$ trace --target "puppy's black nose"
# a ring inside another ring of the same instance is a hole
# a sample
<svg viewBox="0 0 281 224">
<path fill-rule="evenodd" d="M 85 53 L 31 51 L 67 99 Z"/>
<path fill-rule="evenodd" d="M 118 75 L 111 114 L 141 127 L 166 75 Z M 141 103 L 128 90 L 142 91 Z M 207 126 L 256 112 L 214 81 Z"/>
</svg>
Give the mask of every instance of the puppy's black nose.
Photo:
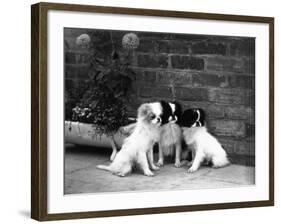
<svg viewBox="0 0 281 224">
<path fill-rule="evenodd" d="M 161 120 L 158 116 L 157 121 L 158 124 L 159 122 L 160 124 Z"/>
</svg>

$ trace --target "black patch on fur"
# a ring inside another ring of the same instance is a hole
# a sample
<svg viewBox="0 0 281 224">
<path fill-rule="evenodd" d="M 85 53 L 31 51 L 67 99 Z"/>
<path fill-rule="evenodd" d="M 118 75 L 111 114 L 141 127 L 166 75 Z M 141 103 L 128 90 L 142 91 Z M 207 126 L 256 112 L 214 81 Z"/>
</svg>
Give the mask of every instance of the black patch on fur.
<svg viewBox="0 0 281 224">
<path fill-rule="evenodd" d="M 184 111 L 181 117 L 180 121 L 180 125 L 184 127 L 192 127 L 195 123 L 195 126 L 204 126 L 206 122 L 206 119 L 204 110 L 200 108 L 192 108 Z M 200 115 L 199 121 L 198 118 L 198 111 Z"/>
<path fill-rule="evenodd" d="M 169 121 L 170 116 L 172 116 L 172 110 L 170 106 L 167 102 L 163 101 L 160 101 L 162 108 L 163 109 L 162 112 L 161 116 L 160 116 L 162 120 L 162 124 L 167 124 Z"/>
<path fill-rule="evenodd" d="M 182 108 L 180 104 L 178 102 L 174 101 L 172 102 L 171 103 L 175 105 L 175 111 L 172 116 L 173 116 L 173 120 L 175 120 L 176 118 L 174 117 L 178 117 L 177 118 L 177 122 L 175 123 L 180 124 L 181 120 L 180 122 L 182 115 Z"/>
</svg>

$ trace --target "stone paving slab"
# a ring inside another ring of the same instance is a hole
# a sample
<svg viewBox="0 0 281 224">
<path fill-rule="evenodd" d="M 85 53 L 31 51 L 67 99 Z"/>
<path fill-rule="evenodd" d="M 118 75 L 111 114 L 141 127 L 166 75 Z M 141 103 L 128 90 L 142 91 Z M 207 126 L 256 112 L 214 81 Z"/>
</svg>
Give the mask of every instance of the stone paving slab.
<svg viewBox="0 0 281 224">
<path fill-rule="evenodd" d="M 155 175 L 154 177 L 148 177 L 143 175 L 138 171 L 134 172 L 128 176 L 122 178 L 114 175 L 106 171 L 97 169 L 96 165 L 109 163 L 110 150 L 87 148 L 79 146 L 67 145 L 65 153 L 65 194 L 90 193 L 115 192 L 134 191 L 151 191 L 168 190 L 191 189 L 216 188 L 245 186 L 255 184 L 255 171 L 254 167 L 242 166 L 233 164 L 224 168 L 214 169 L 209 167 L 203 166 L 195 173 L 187 173 L 187 165 L 176 169 L 171 163 L 167 164 L 158 171 L 154 171 Z"/>
</svg>

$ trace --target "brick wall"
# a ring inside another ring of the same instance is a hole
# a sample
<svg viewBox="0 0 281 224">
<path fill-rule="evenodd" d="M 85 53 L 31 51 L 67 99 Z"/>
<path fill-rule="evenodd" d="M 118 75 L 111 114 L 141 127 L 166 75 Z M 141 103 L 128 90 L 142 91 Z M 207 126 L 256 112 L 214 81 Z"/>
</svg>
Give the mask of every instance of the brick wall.
<svg viewBox="0 0 281 224">
<path fill-rule="evenodd" d="M 132 67 L 138 76 L 128 104 L 129 110 L 133 113 L 142 102 L 163 99 L 180 101 L 185 108 L 200 107 L 206 110 L 209 131 L 217 136 L 235 163 L 254 165 L 255 145 L 255 71 L 255 38 L 196 35 L 135 32 L 140 39 L 140 44 L 132 57 Z M 88 33 L 91 37 L 95 48 L 110 55 L 113 41 L 117 49 L 122 53 L 121 41 L 124 34 L 129 32 L 117 31 L 111 31 L 75 29 L 65 29 L 65 85 L 66 93 L 75 89 L 83 88 L 83 84 L 88 76 L 89 54 L 87 50 L 79 48 L 75 43 L 76 37 L 83 33 Z"/>
</svg>

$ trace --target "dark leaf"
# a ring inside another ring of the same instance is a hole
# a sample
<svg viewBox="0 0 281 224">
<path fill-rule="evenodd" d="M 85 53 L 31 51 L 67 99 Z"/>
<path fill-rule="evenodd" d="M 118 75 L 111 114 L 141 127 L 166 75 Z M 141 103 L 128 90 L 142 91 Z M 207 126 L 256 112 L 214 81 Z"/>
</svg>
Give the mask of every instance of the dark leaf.
<svg viewBox="0 0 281 224">
<path fill-rule="evenodd" d="M 112 53 L 112 55 L 111 55 L 113 60 L 118 60 L 119 58 L 119 56 L 117 52 L 116 51 L 115 49 Z"/>
</svg>

